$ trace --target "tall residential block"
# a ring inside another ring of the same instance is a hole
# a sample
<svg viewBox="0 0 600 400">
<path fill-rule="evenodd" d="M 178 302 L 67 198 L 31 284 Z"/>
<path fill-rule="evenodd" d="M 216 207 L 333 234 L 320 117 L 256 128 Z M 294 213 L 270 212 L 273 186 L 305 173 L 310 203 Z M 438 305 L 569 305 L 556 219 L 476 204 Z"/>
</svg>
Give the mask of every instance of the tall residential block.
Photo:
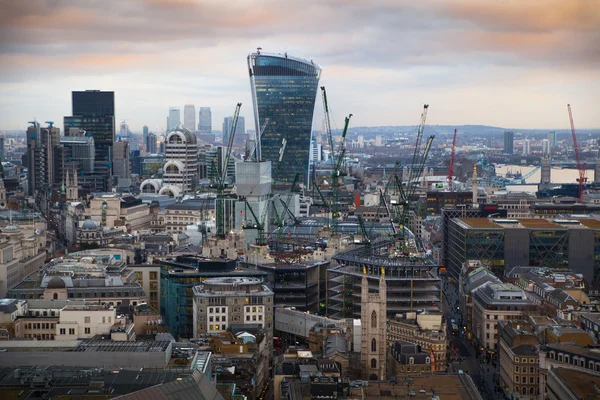
<svg viewBox="0 0 600 400">
<path fill-rule="evenodd" d="M 504 154 L 512 155 L 514 152 L 514 132 L 510 131 L 505 131 L 504 134 Z"/>
<path fill-rule="evenodd" d="M 273 168 L 273 177 L 280 182 L 292 182 L 297 171 L 301 174 L 301 181 L 307 182 L 309 169 L 311 133 L 315 103 L 321 70 L 320 66 L 311 61 L 301 59 L 282 54 L 272 54 L 258 51 L 247 56 L 249 72 L 256 132 L 260 132 L 264 125 L 264 132 L 258 149 L 262 160 L 271 161 Z"/>
<path fill-rule="evenodd" d="M 184 126 L 191 131 L 195 131 L 196 129 L 196 115 L 195 106 L 192 104 L 186 104 L 184 107 Z"/>
<path fill-rule="evenodd" d="M 210 107 L 200 107 L 199 112 L 198 127 L 198 131 L 202 134 L 212 133 L 212 115 Z"/>
</svg>

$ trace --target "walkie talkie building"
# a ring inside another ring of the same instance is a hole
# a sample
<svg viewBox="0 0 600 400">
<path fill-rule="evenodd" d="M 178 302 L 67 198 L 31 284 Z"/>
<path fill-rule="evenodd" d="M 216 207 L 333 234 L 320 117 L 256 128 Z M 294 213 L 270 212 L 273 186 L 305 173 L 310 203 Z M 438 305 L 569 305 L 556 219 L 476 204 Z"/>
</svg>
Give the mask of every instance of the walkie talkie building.
<svg viewBox="0 0 600 400">
<path fill-rule="evenodd" d="M 314 109 L 321 69 L 318 65 L 312 62 L 282 54 L 261 53 L 260 49 L 255 53 L 250 54 L 247 59 L 249 71 L 256 128 L 258 134 L 264 127 L 257 153 L 261 160 L 272 161 L 273 181 L 281 183 L 292 182 L 297 172 L 301 174 L 301 182 L 307 183 L 309 164 L 309 156 Z"/>
</svg>

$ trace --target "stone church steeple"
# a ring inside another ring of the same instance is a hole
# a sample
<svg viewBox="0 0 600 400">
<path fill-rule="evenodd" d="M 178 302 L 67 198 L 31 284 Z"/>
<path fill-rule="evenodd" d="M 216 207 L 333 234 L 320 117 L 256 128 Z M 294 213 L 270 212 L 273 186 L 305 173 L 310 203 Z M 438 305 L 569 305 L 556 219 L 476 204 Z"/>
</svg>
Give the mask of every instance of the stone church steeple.
<svg viewBox="0 0 600 400">
<path fill-rule="evenodd" d="M 382 266 L 380 273 L 378 293 L 369 293 L 369 288 L 366 267 L 363 271 L 361 294 L 361 322 L 362 334 L 361 357 L 363 379 L 374 380 L 386 380 L 386 356 L 387 348 L 386 327 L 387 319 L 386 315 L 387 311 L 387 303 L 385 275 L 385 270 Z"/>
</svg>

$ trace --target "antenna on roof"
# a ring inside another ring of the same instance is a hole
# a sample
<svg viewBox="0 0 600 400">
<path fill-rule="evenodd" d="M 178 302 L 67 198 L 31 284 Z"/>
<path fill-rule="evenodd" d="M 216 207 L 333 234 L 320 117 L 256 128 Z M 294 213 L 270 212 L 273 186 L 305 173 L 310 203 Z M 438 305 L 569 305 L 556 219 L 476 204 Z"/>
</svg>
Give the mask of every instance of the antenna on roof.
<svg viewBox="0 0 600 400">
<path fill-rule="evenodd" d="M 262 49 L 262 47 L 257 47 L 257 54 L 260 54 L 260 52 Z"/>
</svg>

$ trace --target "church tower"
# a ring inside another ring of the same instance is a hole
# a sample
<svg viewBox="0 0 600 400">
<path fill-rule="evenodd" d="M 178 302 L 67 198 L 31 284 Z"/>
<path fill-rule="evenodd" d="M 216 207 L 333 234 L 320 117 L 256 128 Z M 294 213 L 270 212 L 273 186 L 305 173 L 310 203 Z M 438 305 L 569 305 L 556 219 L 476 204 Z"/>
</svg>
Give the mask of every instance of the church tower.
<svg viewBox="0 0 600 400">
<path fill-rule="evenodd" d="M 361 325 L 362 331 L 361 358 L 363 379 L 374 380 L 386 380 L 386 358 L 387 348 L 386 327 L 387 319 L 385 271 L 382 266 L 379 282 L 379 293 L 369 293 L 366 267 L 363 271 L 361 294 Z"/>
<path fill-rule="evenodd" d="M 542 156 L 541 166 L 541 172 L 540 189 L 545 189 L 551 187 L 551 161 L 552 163 L 551 157 L 548 153 Z"/>
<path fill-rule="evenodd" d="M 472 187 L 472 205 L 474 208 L 478 208 L 478 186 L 477 167 L 475 163 L 473 166 Z"/>
<path fill-rule="evenodd" d="M 67 169 L 66 176 L 66 201 L 78 201 L 78 186 L 77 171 L 72 171 L 73 177 L 71 178 L 69 169 Z"/>
</svg>

